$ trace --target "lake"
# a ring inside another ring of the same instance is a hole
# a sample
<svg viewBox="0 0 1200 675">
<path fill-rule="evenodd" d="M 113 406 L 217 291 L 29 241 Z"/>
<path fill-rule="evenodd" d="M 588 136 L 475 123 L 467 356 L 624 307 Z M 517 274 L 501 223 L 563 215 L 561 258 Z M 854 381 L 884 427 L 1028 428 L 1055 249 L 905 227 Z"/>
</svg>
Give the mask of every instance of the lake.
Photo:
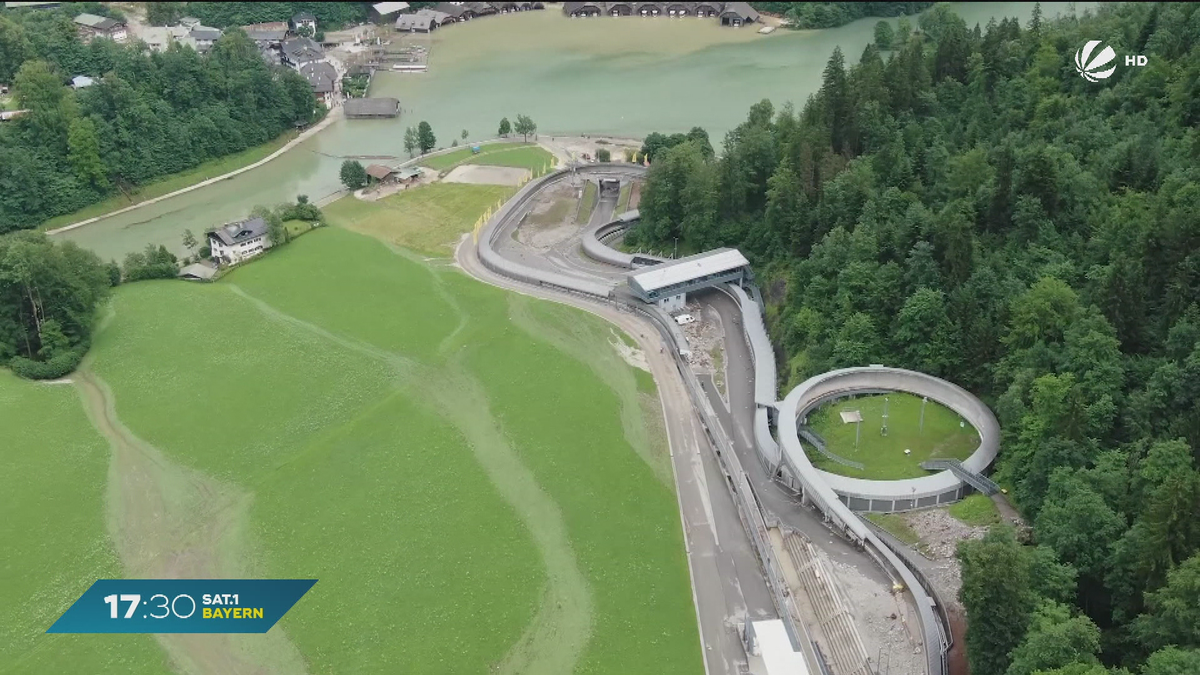
<svg viewBox="0 0 1200 675">
<path fill-rule="evenodd" d="M 181 235 L 186 228 L 196 232 L 247 216 L 255 204 L 273 205 L 306 193 L 314 201 L 339 189 L 338 172 L 344 157 L 358 155 L 407 157 L 403 149 L 404 128 L 426 119 L 444 147 L 466 128 L 472 141 L 494 137 L 500 118 L 526 114 L 536 121 L 541 135 L 596 133 L 640 137 L 652 131 L 675 132 L 704 126 L 717 149 L 725 133 L 744 119 L 751 105 L 766 97 L 778 107 L 791 100 L 798 109 L 820 86 L 823 66 L 838 45 L 852 64 L 871 40 L 876 19 L 864 19 L 839 28 L 808 31 L 779 30 L 763 37 L 752 28 L 721 28 L 712 19 L 622 18 L 570 19 L 553 9 L 489 17 L 437 30 L 431 37 L 430 72 L 419 74 L 378 73 L 370 95 L 398 97 L 402 106 L 401 118 L 390 120 L 341 120 L 273 162 L 220 183 L 89 225 L 60 235 L 115 260 L 152 242 L 182 253 Z M 1033 3 L 955 3 L 951 7 L 971 25 L 1006 16 L 1016 17 L 1024 24 L 1032 13 Z M 1042 3 L 1046 18 L 1098 3 Z"/>
</svg>

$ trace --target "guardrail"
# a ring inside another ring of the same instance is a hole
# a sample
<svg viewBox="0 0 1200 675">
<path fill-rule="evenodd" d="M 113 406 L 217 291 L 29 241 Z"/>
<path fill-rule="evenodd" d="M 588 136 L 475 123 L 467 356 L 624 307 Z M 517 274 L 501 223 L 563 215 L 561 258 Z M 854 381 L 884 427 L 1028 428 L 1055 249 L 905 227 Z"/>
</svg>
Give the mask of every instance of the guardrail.
<svg viewBox="0 0 1200 675">
<path fill-rule="evenodd" d="M 744 527 L 765 570 L 774 603 L 796 645 L 815 651 L 811 638 L 800 638 L 803 628 L 794 625 L 795 607 L 782 578 L 782 573 L 767 536 L 761 508 L 732 445 L 688 365 L 680 358 L 677 337 L 667 324 L 672 322 L 658 311 L 630 301 L 621 301 L 613 286 L 526 266 L 502 257 L 491 248 L 513 215 L 526 205 L 535 193 L 575 172 L 641 174 L 629 164 L 594 164 L 549 174 L 527 184 L 489 220 L 481 234 L 480 261 L 492 271 L 516 280 L 607 303 L 622 310 L 636 312 L 650 319 L 669 343 L 677 345 L 672 355 L 720 463 Z M 789 437 L 795 446 L 787 449 L 788 464 L 803 487 L 805 502 L 812 501 L 827 519 L 860 544 L 893 579 L 901 582 L 913 596 L 922 630 L 929 675 L 945 675 L 948 625 L 942 626 L 933 608 L 939 605 L 926 591 L 921 579 L 841 501 L 800 449 L 795 415 L 796 397 L 804 385 L 792 391 L 782 404 L 779 431 L 782 447 L 771 437 L 766 402 L 776 396 L 774 354 L 766 334 L 759 305 L 737 286 L 733 286 L 742 308 L 744 329 L 755 361 L 757 403 L 755 435 L 760 454 L 772 469 L 780 466 Z M 770 387 L 770 397 L 760 398 Z"/>
</svg>

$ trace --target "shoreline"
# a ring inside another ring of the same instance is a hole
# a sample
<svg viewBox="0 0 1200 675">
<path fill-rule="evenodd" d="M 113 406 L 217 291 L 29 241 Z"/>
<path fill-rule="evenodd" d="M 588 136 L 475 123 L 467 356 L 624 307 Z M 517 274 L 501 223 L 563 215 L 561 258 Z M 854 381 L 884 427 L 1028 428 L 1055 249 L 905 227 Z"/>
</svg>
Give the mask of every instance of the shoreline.
<svg viewBox="0 0 1200 675">
<path fill-rule="evenodd" d="M 208 179 L 163 195 L 142 201 L 102 215 L 96 216 L 46 231 L 46 234 L 51 236 L 74 230 L 114 216 L 126 213 L 141 207 L 151 205 L 224 180 L 259 167 L 282 155 L 326 128 L 342 115 L 342 106 L 336 106 L 328 112 L 321 121 L 305 130 L 282 147 L 261 160 L 218 176 Z"/>
</svg>

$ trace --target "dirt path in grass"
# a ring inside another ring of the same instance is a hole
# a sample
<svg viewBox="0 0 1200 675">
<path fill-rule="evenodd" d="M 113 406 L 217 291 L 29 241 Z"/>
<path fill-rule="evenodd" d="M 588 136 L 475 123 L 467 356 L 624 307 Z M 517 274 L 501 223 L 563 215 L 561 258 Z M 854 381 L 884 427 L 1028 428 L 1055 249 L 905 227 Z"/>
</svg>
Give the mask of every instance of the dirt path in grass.
<svg viewBox="0 0 1200 675">
<path fill-rule="evenodd" d="M 557 503 L 540 487 L 535 476 L 508 441 L 502 427 L 491 412 L 485 388 L 456 356 L 443 366 L 432 367 L 359 340 L 336 333 L 282 311 L 230 284 L 231 291 L 249 300 L 268 317 L 307 330 L 317 336 L 387 364 L 396 370 L 401 387 L 409 397 L 432 413 L 450 422 L 463 434 L 473 454 L 505 502 L 509 504 L 530 533 L 544 561 L 548 581 L 539 610 L 521 638 L 491 671 L 500 675 L 557 675 L 573 671 L 590 637 L 593 609 L 590 588 L 573 550 L 566 525 Z M 463 319 L 455 333 L 462 329 L 469 317 L 453 302 Z M 443 341 L 443 354 L 450 343 Z"/>
<path fill-rule="evenodd" d="M 108 478 L 106 523 L 127 578 L 238 578 L 251 576 L 253 571 L 245 559 L 247 518 L 253 494 L 173 463 L 154 447 L 132 433 L 117 417 L 115 398 L 105 383 L 91 370 L 89 358 L 74 377 L 90 422 L 108 440 L 112 453 Z M 264 675 L 302 673 L 307 669 L 303 658 L 278 625 L 265 635 L 165 634 L 156 636 L 179 673 L 204 675 L 245 674 Z"/>
</svg>

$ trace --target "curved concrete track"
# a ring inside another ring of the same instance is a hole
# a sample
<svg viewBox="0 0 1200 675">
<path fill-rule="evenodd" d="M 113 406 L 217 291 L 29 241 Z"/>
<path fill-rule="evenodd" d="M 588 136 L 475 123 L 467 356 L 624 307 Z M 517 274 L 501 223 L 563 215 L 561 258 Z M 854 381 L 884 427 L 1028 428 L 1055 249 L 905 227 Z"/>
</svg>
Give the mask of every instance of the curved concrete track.
<svg viewBox="0 0 1200 675">
<path fill-rule="evenodd" d="M 979 474 L 989 467 L 998 453 L 1000 432 L 999 424 L 991 410 L 976 397 L 954 384 L 923 373 L 902 369 L 873 366 L 836 370 L 812 377 L 799 385 L 779 404 L 781 441 L 783 445 L 785 462 L 799 471 L 807 472 L 811 466 L 793 430 L 796 421 L 824 402 L 852 394 L 885 391 L 901 391 L 927 397 L 955 411 L 978 431 L 981 443 L 974 453 L 961 464 L 968 470 Z M 891 508 L 878 510 L 898 511 L 931 506 L 961 498 L 963 482 L 948 470 L 919 478 L 902 480 L 866 480 L 813 469 L 838 495 L 864 503 L 857 510 L 872 510 L 870 501 L 888 502 Z M 786 419 L 791 423 L 785 428 Z"/>
<path fill-rule="evenodd" d="M 561 181 L 603 176 L 629 179 L 643 175 L 646 169 L 628 164 L 590 164 L 578 169 L 555 172 L 525 185 L 479 232 L 476 247 L 467 238 L 456 254 L 460 266 L 484 281 L 582 307 L 619 324 L 639 340 L 650 358 L 667 419 L 699 618 L 708 672 L 737 672 L 742 648 L 722 625 L 736 617 L 765 617 L 771 612 L 770 590 L 764 603 L 762 573 L 752 551 L 745 551 L 746 531 L 733 538 L 738 552 L 726 558 L 730 513 L 737 521 L 736 506 L 724 491 L 710 490 L 704 479 L 689 481 L 689 476 L 711 476 L 711 466 L 698 473 L 695 467 L 713 459 L 698 449 L 706 433 L 736 449 L 732 461 L 742 476 L 726 476 L 732 486 L 738 478 L 752 481 L 755 503 L 788 520 L 807 521 L 811 530 L 813 518 L 772 477 L 798 488 L 805 504 L 816 506 L 824 521 L 860 547 L 890 580 L 906 588 L 918 616 L 929 675 L 944 675 L 949 636 L 942 611 L 929 585 L 844 504 L 830 485 L 832 475 L 814 468 L 797 440 L 797 416 L 846 385 L 903 390 L 929 396 L 959 411 L 981 431 L 982 444 L 966 468 L 979 471 L 994 459 L 998 434 L 989 410 L 963 390 L 941 380 L 909 371 L 881 368 L 849 369 L 811 378 L 777 404 L 774 355 L 763 323 L 760 299 L 732 286 L 726 311 L 735 306 L 749 350 L 749 371 L 735 384 L 732 369 L 729 389 L 745 392 L 731 397 L 723 422 L 708 401 L 689 403 L 689 392 L 681 381 L 691 370 L 675 357 L 686 345 L 671 321 L 633 299 L 621 283 L 626 270 L 637 265 L 632 256 L 605 247 L 602 240 L 622 230 L 626 223 L 604 222 L 610 216 L 594 217 L 575 252 L 559 256 L 519 256 L 515 259 L 502 255 L 495 248 L 529 212 L 535 194 Z M 779 443 L 770 434 L 771 410 L 779 410 Z M 770 563 L 763 561 L 772 584 L 780 583 Z M 698 419 L 703 406 L 714 423 Z M 713 537 L 700 537 L 706 520 Z M 807 639 L 796 639 L 802 648 L 812 651 Z M 754 383 L 752 404 L 747 391 L 752 377 Z M 743 453 L 757 455 L 745 462 L 737 459 Z M 829 539 L 830 548 L 849 546 Z M 714 433 L 713 426 L 726 427 L 726 432 Z M 737 421 L 752 416 L 749 426 Z M 660 350 L 670 344 L 670 356 Z M 626 269 L 600 269 L 605 265 Z M 723 521 L 727 529 L 717 534 Z"/>
</svg>

